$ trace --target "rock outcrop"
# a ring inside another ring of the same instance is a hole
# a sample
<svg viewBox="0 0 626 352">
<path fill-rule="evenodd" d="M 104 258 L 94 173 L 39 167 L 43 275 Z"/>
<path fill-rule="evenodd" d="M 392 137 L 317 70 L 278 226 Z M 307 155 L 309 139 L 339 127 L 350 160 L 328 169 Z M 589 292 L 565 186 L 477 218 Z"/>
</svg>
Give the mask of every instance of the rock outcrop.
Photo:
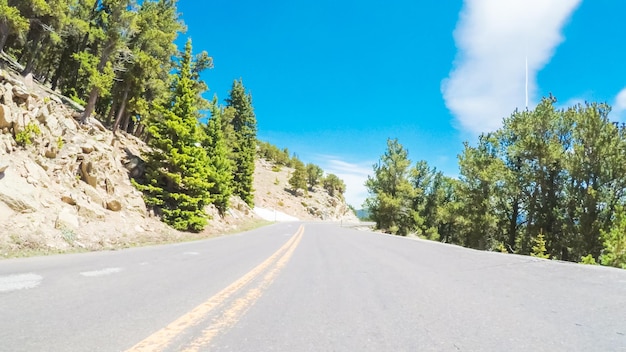
<svg viewBox="0 0 626 352">
<path fill-rule="evenodd" d="M 155 240 L 164 233 L 177 234 L 157 219 L 149 216 L 141 194 L 131 185 L 129 172 L 138 173 L 139 157 L 145 145 L 133 136 L 120 134 L 116 137 L 95 119 L 89 119 L 87 124 L 81 125 L 74 118 L 76 109 L 63 103 L 64 98 L 35 84 L 26 85 L 20 77 L 8 71 L 0 70 L 0 257 L 9 256 L 25 247 L 41 252 L 65 251 L 77 247 L 89 249 L 115 248 L 141 242 L 137 236 L 152 236 Z M 133 165 L 130 171 L 124 165 Z"/>
</svg>

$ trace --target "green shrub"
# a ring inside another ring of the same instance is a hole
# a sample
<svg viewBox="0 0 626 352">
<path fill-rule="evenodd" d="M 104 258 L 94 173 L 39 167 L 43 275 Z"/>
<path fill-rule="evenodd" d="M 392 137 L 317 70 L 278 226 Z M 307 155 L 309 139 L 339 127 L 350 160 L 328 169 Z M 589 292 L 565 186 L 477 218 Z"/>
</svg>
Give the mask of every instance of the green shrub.
<svg viewBox="0 0 626 352">
<path fill-rule="evenodd" d="M 586 256 L 581 257 L 581 259 L 580 264 L 595 265 L 597 265 L 598 264 L 592 254 L 589 254 Z"/>
<path fill-rule="evenodd" d="M 549 259 L 550 255 L 548 253 L 547 255 L 546 243 L 544 235 L 541 232 L 534 240 L 535 244 L 532 248 L 532 251 L 531 256 L 537 257 L 540 258 Z"/>
<path fill-rule="evenodd" d="M 39 128 L 38 124 L 34 123 L 28 123 L 23 130 L 15 134 L 15 139 L 17 144 L 23 147 L 28 146 L 26 145 L 31 145 L 34 137 L 41 134 L 41 130 Z"/>
</svg>

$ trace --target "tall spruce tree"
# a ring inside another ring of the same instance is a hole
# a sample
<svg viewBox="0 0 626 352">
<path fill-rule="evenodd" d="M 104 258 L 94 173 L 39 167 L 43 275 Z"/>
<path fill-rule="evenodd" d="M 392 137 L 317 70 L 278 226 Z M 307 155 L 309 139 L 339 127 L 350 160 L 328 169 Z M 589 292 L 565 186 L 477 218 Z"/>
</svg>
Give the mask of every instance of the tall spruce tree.
<svg viewBox="0 0 626 352">
<path fill-rule="evenodd" d="M 232 173 L 233 167 L 232 161 L 228 159 L 228 149 L 222 128 L 222 120 L 225 110 L 218 106 L 215 99 L 210 106 L 211 116 L 205 128 L 205 132 L 206 138 L 204 144 L 207 153 L 210 159 L 210 169 L 209 180 L 213 185 L 211 192 L 214 204 L 222 216 L 229 207 L 229 200 L 233 191 L 232 187 L 233 177 Z"/>
<path fill-rule="evenodd" d="M 194 103 L 197 93 L 193 90 L 194 85 L 191 77 L 192 57 L 191 40 L 188 40 L 182 57 L 172 100 L 170 105 L 157 107 L 162 117 L 147 128 L 150 136 L 149 144 L 152 149 L 146 156 L 146 184 L 136 184 L 137 188 L 144 192 L 146 203 L 162 212 L 164 221 L 179 230 L 200 231 L 206 225 L 208 217 L 204 211 L 204 207 L 211 203 L 210 191 L 214 185 L 210 180 L 210 162 L 205 150 L 200 143 L 204 138 L 197 119 L 197 111 Z"/>
<path fill-rule="evenodd" d="M 234 81 L 229 96 L 226 100 L 227 108 L 232 108 L 234 112 L 231 122 L 234 130 L 235 141 L 233 149 L 233 153 L 235 168 L 233 178 L 234 194 L 237 195 L 249 205 L 253 207 L 254 199 L 253 179 L 255 164 L 256 146 L 257 142 L 256 135 L 257 130 L 256 119 L 253 108 L 251 95 L 246 93 L 241 79 Z"/>
</svg>

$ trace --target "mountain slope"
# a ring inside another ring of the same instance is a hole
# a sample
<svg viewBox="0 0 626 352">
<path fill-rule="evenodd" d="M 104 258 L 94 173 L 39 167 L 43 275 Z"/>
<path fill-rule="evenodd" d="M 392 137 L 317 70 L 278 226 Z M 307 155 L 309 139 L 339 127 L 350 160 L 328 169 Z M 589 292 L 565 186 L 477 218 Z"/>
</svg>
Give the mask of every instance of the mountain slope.
<svg viewBox="0 0 626 352">
<path fill-rule="evenodd" d="M 146 207 L 141 194 L 131 185 L 130 178 L 142 174 L 143 162 L 140 156 L 147 147 L 139 138 L 123 133 L 114 135 L 97 120 L 91 118 L 86 125 L 77 122 L 79 106 L 30 80 L 5 70 L 0 70 L 0 258 L 34 254 L 56 253 L 69 251 L 113 249 L 145 244 L 204 238 L 258 225 L 261 220 L 244 202 L 234 196 L 231 200 L 231 207 L 222 218 L 213 206 L 206 209 L 213 218 L 205 231 L 195 234 L 176 231 L 159 221 Z M 343 199 L 328 196 L 326 192 L 317 188 L 306 196 L 297 196 L 286 190 L 290 170 L 286 168 L 276 174 L 265 160 L 257 160 L 254 186 L 256 190 L 255 201 L 258 206 L 283 212 L 302 220 L 337 220 L 343 217 L 353 219 Z"/>
</svg>

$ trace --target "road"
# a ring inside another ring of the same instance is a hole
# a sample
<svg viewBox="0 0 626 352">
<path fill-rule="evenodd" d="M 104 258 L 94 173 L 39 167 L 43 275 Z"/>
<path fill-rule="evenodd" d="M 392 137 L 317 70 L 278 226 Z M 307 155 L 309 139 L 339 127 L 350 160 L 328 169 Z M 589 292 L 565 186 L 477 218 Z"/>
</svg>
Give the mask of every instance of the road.
<svg viewBox="0 0 626 352">
<path fill-rule="evenodd" d="M 282 223 L 239 234 L 190 243 L 129 249 L 121 251 L 77 254 L 0 261 L 0 351 L 392 351 L 626 351 L 626 270 L 551 261 L 521 256 L 477 251 L 438 243 L 365 232 L 324 223 Z"/>
</svg>

